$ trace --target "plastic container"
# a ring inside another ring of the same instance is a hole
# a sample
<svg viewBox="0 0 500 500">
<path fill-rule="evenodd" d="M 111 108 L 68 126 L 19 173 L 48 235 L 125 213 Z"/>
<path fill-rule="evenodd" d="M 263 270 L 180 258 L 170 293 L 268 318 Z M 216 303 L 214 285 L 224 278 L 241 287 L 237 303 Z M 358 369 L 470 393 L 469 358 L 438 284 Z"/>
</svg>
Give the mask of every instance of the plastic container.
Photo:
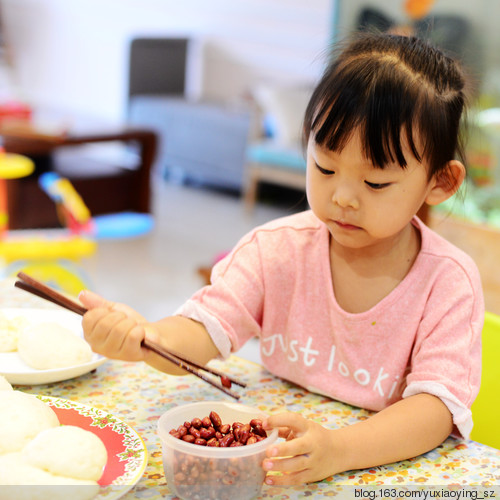
<svg viewBox="0 0 500 500">
<path fill-rule="evenodd" d="M 168 486 L 172 493 L 184 500 L 245 500 L 254 498 L 260 493 L 266 473 L 262 467 L 266 449 L 275 442 L 279 433 L 276 428 L 263 440 L 253 444 L 236 447 L 218 447 L 202 446 L 185 442 L 168 433 L 172 430 L 197 417 L 202 419 L 214 411 L 220 416 L 223 424 L 231 424 L 235 422 L 248 423 L 255 418 L 263 418 L 267 415 L 254 408 L 235 403 L 211 401 L 188 404 L 175 407 L 161 416 L 158 422 L 158 433 L 161 441 L 164 471 Z"/>
</svg>

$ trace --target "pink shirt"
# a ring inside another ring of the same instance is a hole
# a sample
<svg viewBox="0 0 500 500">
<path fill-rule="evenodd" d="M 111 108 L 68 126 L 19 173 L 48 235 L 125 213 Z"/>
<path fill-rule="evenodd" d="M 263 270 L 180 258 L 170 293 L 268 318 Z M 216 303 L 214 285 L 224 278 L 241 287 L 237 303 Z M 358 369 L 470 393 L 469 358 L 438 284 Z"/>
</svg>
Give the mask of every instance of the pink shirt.
<svg viewBox="0 0 500 500">
<path fill-rule="evenodd" d="M 262 361 L 270 372 L 309 389 L 355 406 L 378 411 L 402 398 L 419 393 L 430 393 L 440 398 L 453 414 L 454 424 L 462 436 L 467 438 L 472 428 L 470 407 L 479 390 L 481 366 L 481 333 L 484 316 L 484 304 L 479 273 L 472 259 L 414 218 L 413 223 L 421 232 L 421 249 L 410 271 L 397 287 L 370 310 L 357 314 L 345 312 L 337 303 L 331 281 L 328 228 L 310 211 L 272 221 L 257 228 L 243 238 L 229 255 L 215 266 L 212 276 L 212 285 L 202 288 L 177 313 L 203 323 L 224 357 L 237 350 L 251 337 L 259 336 Z"/>
</svg>

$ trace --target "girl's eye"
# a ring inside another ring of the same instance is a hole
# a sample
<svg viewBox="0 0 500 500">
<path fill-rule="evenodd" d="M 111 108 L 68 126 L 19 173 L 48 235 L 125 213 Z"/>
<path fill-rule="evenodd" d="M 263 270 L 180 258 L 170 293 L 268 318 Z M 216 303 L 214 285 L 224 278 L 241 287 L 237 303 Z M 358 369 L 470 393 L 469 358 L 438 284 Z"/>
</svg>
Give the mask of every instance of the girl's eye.
<svg viewBox="0 0 500 500">
<path fill-rule="evenodd" d="M 375 190 L 379 190 L 384 188 L 390 185 L 390 183 L 373 183 L 366 181 L 364 182 L 371 188 Z"/>
<path fill-rule="evenodd" d="M 334 171 L 325 169 L 321 167 L 317 164 L 316 165 L 316 166 L 319 171 L 320 172 L 325 175 L 333 175 L 335 173 Z"/>
</svg>

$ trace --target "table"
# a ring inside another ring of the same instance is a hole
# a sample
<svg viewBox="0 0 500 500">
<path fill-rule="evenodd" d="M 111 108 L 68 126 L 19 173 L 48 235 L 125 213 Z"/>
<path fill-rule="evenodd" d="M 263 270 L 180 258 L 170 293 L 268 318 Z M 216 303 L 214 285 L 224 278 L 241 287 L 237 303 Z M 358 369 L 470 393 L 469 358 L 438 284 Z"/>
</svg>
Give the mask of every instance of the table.
<svg viewBox="0 0 500 500">
<path fill-rule="evenodd" d="M 136 430 L 146 444 L 149 458 L 143 476 L 136 486 L 124 496 L 123 500 L 174 498 L 164 480 L 160 443 L 156 430 L 157 421 L 161 414 L 176 405 L 203 400 L 219 400 L 225 396 L 193 376 L 174 377 L 159 372 L 143 363 L 133 363 L 108 360 L 95 371 L 75 379 L 47 385 L 15 387 L 29 393 L 64 398 L 109 412 Z M 260 498 L 267 499 L 321 498 L 325 497 L 350 498 L 361 497 L 361 491 L 365 491 L 365 497 L 377 487 L 389 498 L 405 492 L 404 488 L 413 489 L 424 487 L 423 491 L 433 489 L 442 496 L 455 496 L 462 487 L 478 489 L 492 497 L 500 495 L 500 451 L 475 442 L 448 438 L 442 445 L 424 455 L 409 460 L 370 469 L 344 472 L 321 482 L 289 488 L 264 486 Z M 303 415 L 331 428 L 352 424 L 370 416 L 369 412 L 311 393 L 295 385 L 276 378 L 259 365 L 232 355 L 227 361 L 212 361 L 214 367 L 228 372 L 248 383 L 247 389 L 241 391 L 241 402 L 269 413 L 281 411 L 285 408 L 292 411 L 300 411 Z M 58 307 L 13 288 L 13 280 L 0 281 L 0 307 L 36 307 L 51 308 Z"/>
</svg>

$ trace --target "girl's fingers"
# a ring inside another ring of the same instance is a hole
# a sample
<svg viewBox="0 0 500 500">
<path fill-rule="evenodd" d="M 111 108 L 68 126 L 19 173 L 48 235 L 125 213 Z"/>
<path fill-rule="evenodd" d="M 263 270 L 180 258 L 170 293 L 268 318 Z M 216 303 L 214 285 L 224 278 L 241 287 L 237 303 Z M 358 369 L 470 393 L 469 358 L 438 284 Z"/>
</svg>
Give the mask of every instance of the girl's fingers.
<svg viewBox="0 0 500 500">
<path fill-rule="evenodd" d="M 294 435 L 298 435 L 307 431 L 309 424 L 308 420 L 301 416 L 296 413 L 290 412 L 283 412 L 278 414 L 273 415 L 267 418 L 263 423 L 264 428 L 268 429 L 284 427 L 288 428 L 293 431 Z"/>
<path fill-rule="evenodd" d="M 83 305 L 88 309 L 93 309 L 97 307 L 105 307 L 112 308 L 113 303 L 108 301 L 96 293 L 89 290 L 82 290 L 78 296 L 78 298 Z"/>
<path fill-rule="evenodd" d="M 158 334 L 157 330 L 149 325 L 146 324 L 144 327 L 144 339 L 148 339 L 151 343 L 156 344 L 161 344 L 159 335 Z"/>
<path fill-rule="evenodd" d="M 287 458 L 279 458 L 272 460 L 267 458 L 263 462 L 263 466 L 264 470 L 269 471 L 278 471 L 295 472 L 299 472 L 308 469 L 308 463 L 309 459 L 308 455 L 300 455 Z"/>
<path fill-rule="evenodd" d="M 282 438 L 288 440 L 293 439 L 295 435 L 294 436 L 294 432 L 290 429 L 286 427 L 281 427 L 283 428 L 279 428 L 278 434 L 280 438 Z"/>
<path fill-rule="evenodd" d="M 108 335 L 117 324 L 127 318 L 125 313 L 117 311 L 110 312 L 106 310 L 98 309 L 91 311 L 89 317 L 94 319 L 91 333 L 101 336 L 107 335 L 102 340 L 106 340 Z"/>
<path fill-rule="evenodd" d="M 137 357 L 136 353 L 138 348 L 134 335 L 130 338 L 130 334 L 136 326 L 136 322 L 125 316 L 114 324 L 108 335 L 105 338 L 103 345 L 107 352 L 112 353 L 114 357 L 130 359 L 130 355 L 136 355 L 133 357 Z M 119 332 L 124 332 L 122 333 L 113 334 L 113 330 Z"/>
<path fill-rule="evenodd" d="M 282 474 L 276 475 L 272 474 L 266 476 L 265 482 L 267 485 L 280 486 L 287 486 L 302 485 L 314 481 L 311 477 L 311 471 L 307 469 L 298 472 L 294 472 L 289 474 Z"/>
<path fill-rule="evenodd" d="M 145 319 L 133 309 L 123 304 L 108 301 L 94 292 L 86 290 L 80 293 L 79 298 L 83 305 L 88 308 L 82 319 L 82 324 L 85 338 L 90 345 L 93 351 L 110 358 L 132 361 L 143 361 L 147 355 L 147 350 L 141 347 L 141 343 L 145 336 L 144 325 Z"/>
<path fill-rule="evenodd" d="M 138 344 L 133 335 L 130 339 L 127 338 L 129 334 L 137 325 L 135 321 L 123 313 L 118 311 L 111 312 L 101 309 L 95 309 L 88 312 L 85 316 L 82 324 L 85 332 L 85 338 L 89 343 L 94 351 L 105 356 L 121 359 L 124 358 L 131 360 L 130 355 L 135 359 L 142 359 L 142 351 L 138 351 Z"/>
<path fill-rule="evenodd" d="M 122 359 L 131 360 L 141 361 L 145 359 L 147 349 L 141 347 L 141 343 L 144 338 L 144 330 L 143 326 L 139 325 L 134 325 L 128 332 L 127 336 L 124 339 L 121 349 L 121 355 Z"/>
<path fill-rule="evenodd" d="M 298 438 L 283 442 L 273 445 L 266 450 L 266 456 L 269 458 L 283 460 L 279 457 L 293 457 L 306 456 L 312 452 L 311 445 L 309 441 L 305 439 Z"/>
<path fill-rule="evenodd" d="M 284 412 L 268 417 L 263 423 L 263 427 L 267 430 L 275 428 L 278 428 L 279 436 L 289 441 L 301 436 L 308 430 L 310 423 L 309 421 L 296 413 L 288 412 Z"/>
<path fill-rule="evenodd" d="M 144 317 L 137 312 L 132 308 L 124 304 L 116 302 L 109 301 L 94 292 L 87 290 L 83 290 L 78 297 L 81 303 L 90 311 L 97 308 L 104 308 L 110 311 L 119 311 L 124 313 L 137 321 L 145 321 Z"/>
<path fill-rule="evenodd" d="M 86 340 L 93 345 L 102 343 L 105 339 L 102 335 L 106 333 L 105 327 L 109 330 L 110 326 L 110 322 L 116 321 L 117 317 L 124 317 L 124 313 L 112 313 L 114 318 L 110 318 L 111 314 L 108 309 L 97 308 L 89 310 L 83 317 L 82 324 Z"/>
</svg>

